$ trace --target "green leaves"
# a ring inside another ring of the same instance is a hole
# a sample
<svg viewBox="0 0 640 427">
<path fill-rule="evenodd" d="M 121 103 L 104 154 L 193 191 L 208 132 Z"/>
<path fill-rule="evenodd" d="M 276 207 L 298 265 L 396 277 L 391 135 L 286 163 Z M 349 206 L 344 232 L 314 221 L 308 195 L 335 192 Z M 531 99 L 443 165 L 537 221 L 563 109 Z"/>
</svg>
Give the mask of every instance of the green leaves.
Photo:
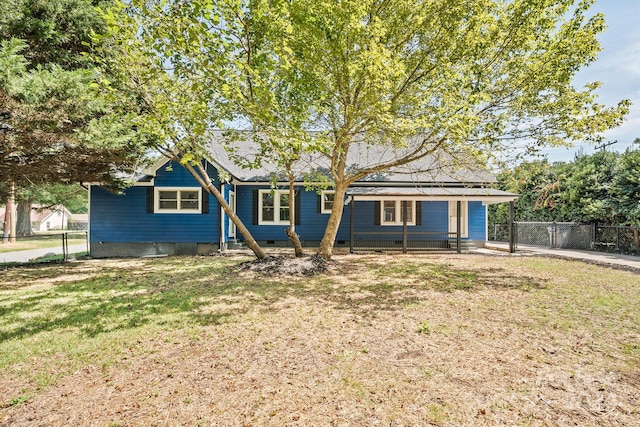
<svg viewBox="0 0 640 427">
<path fill-rule="evenodd" d="M 613 225 L 638 225 L 640 221 L 639 213 L 640 187 L 640 149 L 629 149 L 623 153 L 600 151 L 590 155 L 580 155 L 572 162 L 550 164 L 546 161 L 524 162 L 512 170 L 503 173 L 500 177 L 500 187 L 504 190 L 514 192 L 520 195 L 516 203 L 516 218 L 521 221 L 559 221 L 596 222 Z M 506 223 L 507 213 L 504 207 L 493 208 L 493 222 Z"/>
<path fill-rule="evenodd" d="M 436 150 L 473 165 L 501 157 L 523 141 L 531 151 L 546 145 L 564 145 L 573 140 L 596 139 L 605 130 L 618 125 L 629 110 L 628 100 L 611 107 L 595 103 L 597 83 L 576 89 L 572 82 L 576 72 L 593 61 L 600 49 L 596 36 L 605 28 L 602 15 L 587 15 L 592 1 L 556 0 L 450 0 L 428 1 L 406 0 L 348 0 L 338 1 L 298 0 L 133 0 L 104 15 L 112 36 L 105 46 L 118 51 L 118 59 L 105 65 L 118 76 L 123 106 L 129 98 L 140 110 L 140 126 L 161 143 L 169 140 L 183 151 L 204 154 L 208 127 L 246 127 L 268 136 L 261 140 L 260 155 L 285 170 L 306 150 L 326 155 L 334 184 L 342 189 L 364 176 L 423 157 Z M 348 170 L 344 161 L 354 144 L 360 141 L 402 150 L 404 154 L 389 162 L 373 162 Z M 307 130 L 321 131 L 317 136 L 309 137 Z M 247 164 L 259 164 L 262 159 L 254 159 Z"/>
</svg>

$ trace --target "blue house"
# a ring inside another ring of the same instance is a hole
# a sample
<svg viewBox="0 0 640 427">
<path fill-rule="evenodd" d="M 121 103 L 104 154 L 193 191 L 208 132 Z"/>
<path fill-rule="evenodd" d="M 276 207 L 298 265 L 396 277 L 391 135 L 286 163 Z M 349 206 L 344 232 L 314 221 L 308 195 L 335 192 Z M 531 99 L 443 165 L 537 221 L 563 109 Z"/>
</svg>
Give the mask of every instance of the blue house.
<svg viewBox="0 0 640 427">
<path fill-rule="evenodd" d="M 306 155 L 296 165 L 295 219 L 297 232 L 304 247 L 316 247 L 322 238 L 333 204 L 344 203 L 344 213 L 334 246 L 358 250 L 460 250 L 465 246 L 482 246 L 487 239 L 487 205 L 514 201 L 517 195 L 493 189 L 495 177 L 481 169 L 462 168 L 444 160 L 444 156 L 429 156 L 407 165 L 363 178 L 350 187 L 344 200 L 335 200 L 333 190 L 309 189 L 308 174 L 326 172 L 326 166 L 319 157 Z M 95 258 L 104 257 L 205 254 L 242 246 L 242 237 L 214 198 L 204 191 L 186 169 L 168 159 L 162 159 L 143 173 L 135 183 L 121 194 L 114 194 L 98 185 L 90 185 L 89 226 L 90 255 Z M 285 231 L 289 224 L 288 187 L 284 179 L 273 179 L 273 169 L 268 165 L 255 169 L 244 169 L 232 161 L 222 145 L 211 143 L 205 167 L 209 176 L 260 245 L 266 248 L 290 246 Z M 389 149 L 382 150 L 364 144 L 352 153 L 347 161 L 351 167 L 389 155 Z M 244 144 L 239 155 L 251 156 L 251 144 Z"/>
</svg>

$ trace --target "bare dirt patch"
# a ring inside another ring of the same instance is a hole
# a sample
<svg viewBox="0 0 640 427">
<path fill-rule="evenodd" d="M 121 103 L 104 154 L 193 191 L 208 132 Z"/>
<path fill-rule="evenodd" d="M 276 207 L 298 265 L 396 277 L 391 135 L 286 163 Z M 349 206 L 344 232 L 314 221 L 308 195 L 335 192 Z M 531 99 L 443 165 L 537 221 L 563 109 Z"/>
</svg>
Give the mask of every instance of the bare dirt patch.
<svg viewBox="0 0 640 427">
<path fill-rule="evenodd" d="M 326 260 L 318 256 L 308 256 L 299 257 L 289 256 L 269 256 L 263 259 L 257 259 L 244 262 L 238 266 L 238 271 L 256 273 L 267 276 L 273 275 L 282 276 L 297 276 L 299 275 L 310 276 L 327 272 L 330 266 L 335 266 L 338 264 L 334 261 Z"/>
<path fill-rule="evenodd" d="M 207 273 L 206 260 L 191 266 L 203 269 L 203 276 L 190 281 L 207 280 L 195 293 L 207 315 L 224 312 L 226 317 L 203 318 L 140 328 L 106 357 L 96 348 L 94 356 L 49 386 L 37 388 L 20 372 L 45 361 L 27 360 L 0 373 L 0 426 L 70 425 L 125 426 L 170 425 L 272 426 L 400 426 L 437 425 L 448 426 L 517 425 L 534 426 L 567 425 L 640 425 L 638 384 L 640 360 L 636 345 L 640 340 L 637 276 L 622 271 L 605 277 L 601 268 L 587 265 L 580 272 L 567 267 L 576 264 L 550 259 L 471 256 L 348 256 L 337 257 L 340 267 L 320 275 L 262 279 L 238 278 L 236 265 L 220 273 Z M 147 261 L 145 265 L 161 273 L 165 261 Z M 162 292 L 183 291 L 176 275 L 172 286 Z M 24 402 L 10 404 L 10 399 L 29 394 Z M 254 274 L 253 266 L 241 274 Z M 170 276 L 173 265 L 162 274 Z M 72 357 L 59 352 L 56 358 Z"/>
</svg>

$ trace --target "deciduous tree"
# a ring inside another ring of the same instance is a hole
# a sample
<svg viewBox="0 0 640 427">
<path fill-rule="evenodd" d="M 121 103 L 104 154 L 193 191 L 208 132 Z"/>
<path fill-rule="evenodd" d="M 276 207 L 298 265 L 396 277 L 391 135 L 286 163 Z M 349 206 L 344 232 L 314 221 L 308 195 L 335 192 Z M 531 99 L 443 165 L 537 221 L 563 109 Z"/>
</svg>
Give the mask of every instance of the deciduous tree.
<svg viewBox="0 0 640 427">
<path fill-rule="evenodd" d="M 140 132 L 150 136 L 150 146 L 169 159 L 174 160 L 186 168 L 203 188 L 213 195 L 245 240 L 246 245 L 260 259 L 265 258 L 266 254 L 214 184 L 205 167 L 208 158 L 209 130 L 225 120 L 234 117 L 221 93 L 228 91 L 199 72 L 178 52 L 193 49 L 192 39 L 199 33 L 194 29 L 208 24 L 197 20 L 197 16 L 182 13 L 183 9 L 199 11 L 199 3 L 178 2 L 133 1 L 105 11 L 103 15 L 110 29 L 109 37 L 97 37 L 96 41 L 101 44 L 103 50 L 118 52 L 115 56 L 99 55 L 102 59 L 102 69 L 113 79 L 104 85 L 103 90 L 111 97 L 112 103 L 126 110 L 132 106 L 137 109 L 137 126 Z M 227 57 L 213 55 L 208 65 L 216 69 L 225 66 Z M 205 48 L 216 50 L 221 44 L 213 44 Z M 205 10 L 213 13 L 213 5 Z M 227 177 L 220 176 L 221 181 Z"/>
<path fill-rule="evenodd" d="M 312 0 L 181 1 L 139 1 L 127 3 L 126 11 L 137 20 L 137 30 L 129 33 L 144 57 L 154 64 L 153 72 L 139 82 L 141 87 L 163 72 L 178 80 L 180 88 L 208 94 L 198 106 L 211 111 L 209 118 L 200 117 L 195 123 L 188 114 L 183 119 L 198 127 L 244 121 L 255 129 L 294 135 L 309 129 L 319 130 L 310 149 L 326 158 L 336 200 L 343 200 L 348 186 L 368 175 L 405 164 L 439 152 L 455 168 L 484 163 L 513 149 L 515 140 L 533 150 L 549 145 L 564 145 L 572 140 L 597 139 L 601 132 L 619 124 L 628 110 L 628 100 L 610 108 L 596 102 L 597 82 L 577 89 L 572 82 L 576 71 L 594 61 L 600 49 L 596 36 L 605 28 L 603 15 L 587 15 L 593 0 L 502 1 L 496 0 L 351 0 L 332 2 Z M 353 167 L 346 160 L 362 143 L 388 147 L 396 156 Z M 335 202 L 317 254 L 329 259 L 345 205 Z M 285 163 L 297 140 L 280 139 L 285 145 L 262 146 Z M 177 95 L 170 102 L 181 102 Z"/>
</svg>

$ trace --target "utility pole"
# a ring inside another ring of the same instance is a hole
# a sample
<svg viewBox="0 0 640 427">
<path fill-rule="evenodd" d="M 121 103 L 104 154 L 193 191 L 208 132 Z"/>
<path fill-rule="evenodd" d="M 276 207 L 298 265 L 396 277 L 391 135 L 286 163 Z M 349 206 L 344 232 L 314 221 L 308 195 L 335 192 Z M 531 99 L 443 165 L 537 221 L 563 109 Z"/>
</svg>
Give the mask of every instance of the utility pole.
<svg viewBox="0 0 640 427">
<path fill-rule="evenodd" d="M 618 141 L 616 140 L 614 141 L 609 141 L 600 145 L 595 147 L 595 150 L 599 150 L 598 149 L 605 151 L 603 150 L 606 150 L 606 147 L 610 146 L 617 143 Z"/>
</svg>

